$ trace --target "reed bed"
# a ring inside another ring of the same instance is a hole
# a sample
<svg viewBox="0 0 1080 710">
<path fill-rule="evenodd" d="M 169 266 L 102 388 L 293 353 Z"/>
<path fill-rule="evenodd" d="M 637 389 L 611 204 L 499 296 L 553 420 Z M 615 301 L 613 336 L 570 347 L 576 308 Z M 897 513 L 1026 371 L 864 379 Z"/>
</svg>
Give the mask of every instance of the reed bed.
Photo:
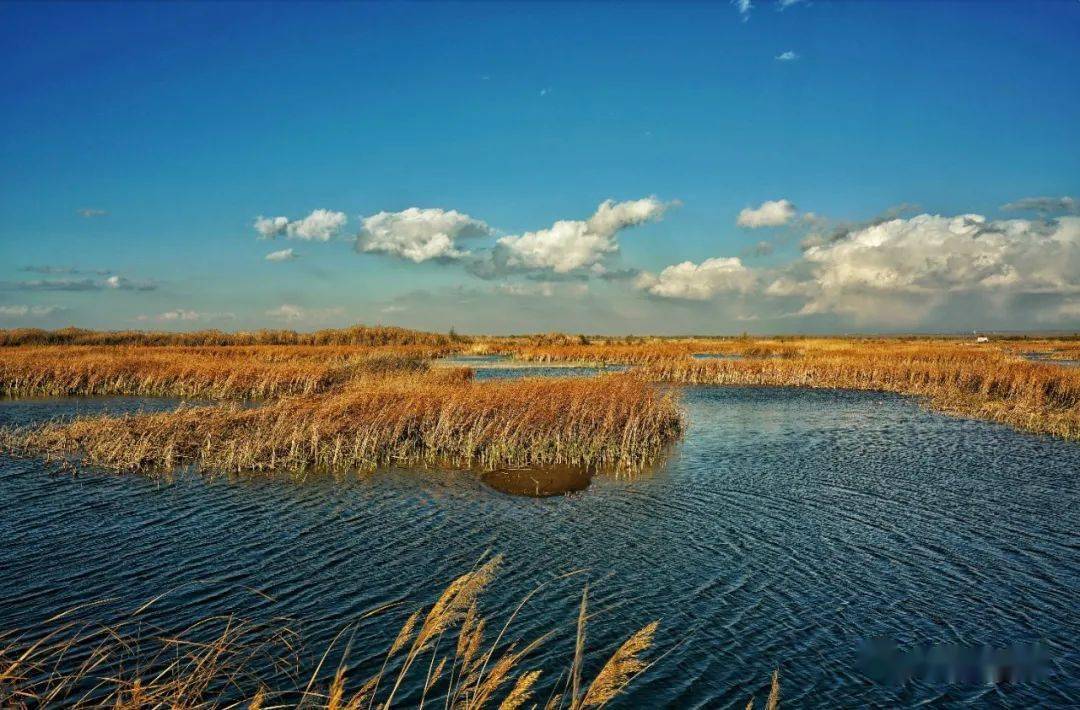
<svg viewBox="0 0 1080 710">
<path fill-rule="evenodd" d="M 621 344 L 561 345 L 522 348 L 515 356 L 534 361 L 566 361 L 638 365 L 636 373 L 648 380 L 683 384 L 785 386 L 885 391 L 921 397 L 935 410 L 995 421 L 1029 431 L 1080 440 L 1080 369 L 1029 361 L 1016 354 L 1017 343 L 983 344 L 945 339 L 811 339 L 786 341 L 733 339 L 719 342 L 690 340 L 626 346 Z M 697 359 L 690 356 L 697 351 L 732 355 L 735 359 Z M 1070 342 L 1057 345 L 1057 352 L 1073 352 Z"/>
<path fill-rule="evenodd" d="M 75 328 L 66 328 L 52 331 L 29 328 L 0 330 L 0 347 L 55 345 L 78 346 L 92 345 L 105 346 L 226 346 L 249 345 L 344 345 L 374 347 L 393 345 L 419 345 L 443 347 L 468 340 L 453 333 L 446 335 L 405 329 L 396 327 L 357 325 L 339 329 L 328 329 L 307 333 L 288 330 L 265 330 L 231 333 L 215 330 L 206 330 L 190 332 L 120 331 L 97 331 Z"/>
<path fill-rule="evenodd" d="M 303 346 L 216 347 L 59 347 L 0 349 L 0 395 L 11 397 L 120 395 L 220 399 L 263 399 L 288 395 L 326 393 L 354 377 L 371 372 L 426 369 L 426 359 L 443 353 L 443 349 L 424 346 L 378 348 Z"/>
<path fill-rule="evenodd" d="M 416 373 L 384 373 L 355 376 L 335 391 L 312 396 L 285 397 L 254 408 L 233 404 L 182 408 L 163 413 L 89 417 L 0 433 L 0 448 L 15 452 L 42 454 L 56 458 L 76 456 L 91 464 L 119 471 L 152 472 L 192 465 L 205 472 L 307 471 L 314 469 L 338 472 L 399 465 L 493 469 L 507 467 L 563 465 L 631 471 L 651 465 L 681 433 L 682 424 L 674 393 L 660 393 L 653 386 L 634 377 L 615 375 L 591 379 L 530 379 L 473 383 L 470 370 L 448 368 Z"/>
<path fill-rule="evenodd" d="M 551 682 L 540 682 L 545 670 L 533 666 L 533 658 L 560 635 L 556 628 L 533 639 L 518 635 L 513 624 L 532 595 L 527 596 L 504 620 L 483 613 L 482 595 L 495 579 L 503 559 L 498 556 L 484 560 L 451 583 L 433 603 L 414 608 L 397 634 L 374 649 L 353 648 L 350 640 L 372 615 L 390 613 L 388 604 L 344 628 L 316 662 L 305 662 L 299 634 L 282 621 L 260 624 L 229 616 L 204 620 L 182 631 L 159 629 L 142 620 L 152 601 L 109 625 L 75 620 L 88 610 L 72 609 L 44 622 L 40 628 L 0 634 L 0 707 L 17 708 L 56 706 L 124 710 L 159 708 L 248 708 L 252 710 L 297 707 L 331 710 L 388 709 L 393 706 L 432 704 L 456 710 L 537 708 L 575 710 L 604 707 L 619 696 L 631 682 L 652 666 L 645 658 L 653 646 L 659 622 L 653 621 L 629 636 L 601 663 L 587 662 L 588 586 L 583 593 L 577 623 L 573 628 L 573 649 L 562 672 L 547 672 Z M 359 673 L 350 668 L 351 657 L 378 659 L 379 671 Z M 779 704 L 778 674 L 774 674 L 766 709 L 775 710 Z M 585 666 L 600 668 L 586 677 Z"/>
</svg>

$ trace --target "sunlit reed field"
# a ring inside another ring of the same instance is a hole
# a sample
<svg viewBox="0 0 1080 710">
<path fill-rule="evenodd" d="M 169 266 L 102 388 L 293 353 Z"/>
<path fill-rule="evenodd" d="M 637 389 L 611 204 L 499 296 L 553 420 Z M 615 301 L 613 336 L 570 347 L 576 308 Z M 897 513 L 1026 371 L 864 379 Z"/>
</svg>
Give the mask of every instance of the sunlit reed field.
<svg viewBox="0 0 1080 710">
<path fill-rule="evenodd" d="M 959 338 L 593 338 L 560 335 L 464 338 L 394 329 L 359 327 L 306 335 L 280 331 L 230 335 L 221 333 L 178 334 L 6 331 L 0 342 L 0 393 L 10 397 L 124 395 L 172 397 L 203 400 L 166 413 L 89 417 L 0 433 L 0 446 L 9 451 L 68 461 L 75 459 L 118 471 L 160 472 L 190 465 L 204 472 L 342 471 L 401 466 L 487 469 L 557 465 L 631 471 L 653 464 L 683 431 L 675 389 L 656 384 L 788 386 L 876 390 L 916 396 L 932 408 L 1070 439 L 1080 438 L 1080 369 L 1053 363 L 1080 355 L 1080 341 L 1069 339 L 1015 339 L 981 343 Z M 629 373 L 585 379 L 527 379 L 505 382 L 475 382 L 468 368 L 430 368 L 432 360 L 457 354 L 502 354 L 521 361 L 629 365 Z"/>
<path fill-rule="evenodd" d="M 0 633 L 0 705 L 7 708 L 58 706 L 141 710 L 151 708 L 249 708 L 296 707 L 347 710 L 401 706 L 406 687 L 423 689 L 415 704 L 460 709 L 537 707 L 572 710 L 603 707 L 616 698 L 632 680 L 647 670 L 659 623 L 655 620 L 629 636 L 605 658 L 589 647 L 587 628 L 591 614 L 586 584 L 576 621 L 567 619 L 567 629 L 553 629 L 535 638 L 522 638 L 515 629 L 515 619 L 530 602 L 528 596 L 504 619 L 484 614 L 480 603 L 484 590 L 495 581 L 502 557 L 494 556 L 452 582 L 433 603 L 408 613 L 397 635 L 373 649 L 353 644 L 366 619 L 381 614 L 409 612 L 394 604 L 375 609 L 341 631 L 315 664 L 302 662 L 301 635 L 286 621 L 257 623 L 232 617 L 208 618 L 185 630 L 166 632 L 141 620 L 155 599 L 110 624 L 73 620 L 93 609 L 73 609 L 44 621 L 41 628 Z M 558 642 L 567 654 L 563 669 L 534 668 L 536 653 Z M 380 658 L 380 670 L 367 677 L 350 670 L 353 658 Z M 774 672 L 765 707 L 770 710 L 779 707 L 779 676 Z"/>
<path fill-rule="evenodd" d="M 692 384 L 814 387 L 885 391 L 920 397 L 934 410 L 996 421 L 1029 431 L 1073 439 L 1080 438 L 1080 368 L 1063 366 L 1054 362 L 1080 359 L 1080 343 L 1073 339 L 1016 339 L 985 343 L 956 339 L 887 339 L 789 338 L 763 339 L 735 338 L 720 340 L 699 339 L 653 340 L 637 343 L 614 340 L 594 340 L 587 343 L 557 342 L 523 343 L 506 350 L 518 358 L 541 362 L 564 361 L 636 365 L 639 376 L 653 381 Z M 1035 353 L 1049 362 L 1034 361 L 1025 356 Z M 695 354 L 721 355 L 725 357 L 695 358 Z"/>
<path fill-rule="evenodd" d="M 314 468 L 332 471 L 363 470 L 392 465 L 489 469 L 553 464 L 631 470 L 649 465 L 679 434 L 682 422 L 673 397 L 633 377 L 614 375 L 596 379 L 532 380 L 474 383 L 467 369 L 441 369 L 428 372 L 363 372 L 328 394 L 282 398 L 256 407 L 233 405 L 183 407 L 173 412 L 79 419 L 4 435 L 10 446 L 53 455 L 78 454 L 94 465 L 126 471 L 153 471 L 193 464 L 206 471 L 303 471 Z"/>
</svg>

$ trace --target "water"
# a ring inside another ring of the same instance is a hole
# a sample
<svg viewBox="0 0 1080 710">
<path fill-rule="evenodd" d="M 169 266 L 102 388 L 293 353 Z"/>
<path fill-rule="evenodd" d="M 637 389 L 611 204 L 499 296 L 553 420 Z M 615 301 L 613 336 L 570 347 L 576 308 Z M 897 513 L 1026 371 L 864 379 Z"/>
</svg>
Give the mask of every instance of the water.
<svg viewBox="0 0 1080 710">
<path fill-rule="evenodd" d="M 504 612 L 541 582 L 550 582 L 527 607 L 517 628 L 527 638 L 555 628 L 561 632 L 528 667 L 544 667 L 549 683 L 572 657 L 572 630 L 583 580 L 592 580 L 589 651 L 608 651 L 649 620 L 661 619 L 659 652 L 670 652 L 630 688 L 618 707 L 743 707 L 751 691 L 762 701 L 770 670 L 780 666 L 786 707 L 944 706 L 1063 707 L 1080 705 L 1080 477 L 1080 445 L 927 412 L 908 399 L 873 393 L 753 388 L 688 388 L 682 397 L 690 429 L 666 466 L 634 481 L 597 476 L 584 491 L 548 498 L 515 497 L 495 490 L 474 474 L 400 471 L 295 482 L 262 478 L 208 481 L 187 475 L 166 483 L 106 474 L 49 475 L 38 461 L 0 459 L 0 601 L 0 629 L 29 624 L 88 600 L 114 599 L 84 613 L 106 618 L 168 591 L 147 613 L 148 622 L 176 630 L 216 613 L 259 619 L 287 616 L 304 636 L 312 666 L 337 631 L 371 607 L 393 599 L 427 601 L 489 549 L 506 554 L 506 566 L 484 608 Z M 920 643 L 1006 646 L 1015 641 L 1045 641 L 1054 676 L 1037 683 L 993 686 L 877 685 L 860 674 L 855 658 L 859 638 L 893 637 L 906 649 Z M 165 407 L 172 404 L 134 400 L 52 401 L 0 403 L 0 423 L 24 423 L 71 411 Z M 406 607 L 370 621 L 354 643 L 353 662 L 365 678 L 409 611 Z M 552 583 L 557 574 L 587 571 Z"/>
<path fill-rule="evenodd" d="M 615 364 L 599 365 L 593 364 L 555 363 L 540 365 L 526 361 L 513 360 L 507 356 L 495 355 L 472 356 L 460 355 L 440 359 L 433 362 L 437 367 L 448 366 L 469 367 L 473 369 L 477 380 L 522 378 L 522 376 L 535 377 L 588 377 L 603 373 L 624 372 L 629 366 Z"/>
<path fill-rule="evenodd" d="M 738 354 L 720 353 L 694 353 L 690 357 L 700 360 L 713 360 L 717 359 L 722 360 L 740 360 L 747 359 L 743 356 Z"/>
<path fill-rule="evenodd" d="M 1066 367 L 1080 367 L 1080 360 L 1074 359 L 1055 359 L 1050 357 L 1044 353 L 1038 353 L 1032 352 L 1030 353 L 1023 353 L 1023 357 L 1029 361 L 1055 365 Z"/>
</svg>

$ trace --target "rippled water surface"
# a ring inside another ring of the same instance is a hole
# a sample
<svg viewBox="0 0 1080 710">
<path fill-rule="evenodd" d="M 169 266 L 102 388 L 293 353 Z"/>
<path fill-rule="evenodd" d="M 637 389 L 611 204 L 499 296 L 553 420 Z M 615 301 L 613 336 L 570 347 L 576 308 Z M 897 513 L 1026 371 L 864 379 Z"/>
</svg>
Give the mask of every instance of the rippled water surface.
<svg viewBox="0 0 1080 710">
<path fill-rule="evenodd" d="M 666 466 L 634 481 L 597 476 L 585 491 L 548 498 L 518 497 L 494 490 L 475 474 L 401 471 L 299 482 L 262 479 L 204 481 L 189 475 L 168 483 L 94 473 L 52 475 L 36 461 L 0 459 L 0 629 L 26 625 L 88 600 L 113 599 L 92 612 L 104 616 L 169 592 L 146 613 L 151 622 L 178 629 L 212 614 L 294 618 L 315 658 L 344 625 L 379 603 L 396 599 L 427 600 L 489 549 L 506 554 L 506 570 L 487 598 L 487 609 L 504 611 L 540 583 L 574 570 L 587 570 L 593 590 L 589 650 L 608 650 L 650 619 L 661 618 L 660 651 L 669 651 L 619 702 L 620 707 L 743 707 L 751 691 L 761 699 L 771 668 L 781 667 L 786 707 L 953 706 L 1076 707 L 1080 702 L 1080 538 L 1080 446 L 984 423 L 928 413 L 909 400 L 874 393 L 752 388 L 690 388 L 682 395 L 690 429 Z M 1015 641 L 1045 641 L 1052 664 L 1050 680 L 1013 686 L 878 686 L 860 675 L 855 661 L 859 638 L 894 637 L 905 649 L 920 643 L 1004 646 Z M 563 631 L 536 662 L 556 674 L 572 657 L 571 632 L 584 573 L 545 586 L 522 615 L 518 629 L 531 635 L 555 628 Z M 174 406 L 138 400 L 0 402 L 0 423 L 25 423 L 64 413 Z M 404 621 L 404 611 L 373 619 L 353 644 L 362 676 Z"/>
</svg>

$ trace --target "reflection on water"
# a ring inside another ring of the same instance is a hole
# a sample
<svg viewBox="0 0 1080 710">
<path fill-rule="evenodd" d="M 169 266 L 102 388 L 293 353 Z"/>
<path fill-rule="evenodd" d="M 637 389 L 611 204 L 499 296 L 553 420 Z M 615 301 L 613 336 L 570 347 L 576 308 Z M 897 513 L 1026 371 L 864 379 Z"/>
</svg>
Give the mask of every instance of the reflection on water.
<svg viewBox="0 0 1080 710">
<path fill-rule="evenodd" d="M 479 356 L 459 355 L 431 361 L 434 367 L 466 366 L 474 368 L 476 380 L 507 379 L 526 377 L 591 377 L 602 373 L 621 372 L 629 369 L 624 365 L 615 365 L 589 364 L 569 362 L 540 363 L 513 359 L 507 356 L 497 355 L 487 355 Z"/>
<path fill-rule="evenodd" d="M 724 353 L 695 353 L 690 356 L 694 359 L 705 360 L 712 360 L 716 359 L 723 360 L 741 360 L 745 359 L 743 355 Z"/>
<path fill-rule="evenodd" d="M 1067 367 L 1076 367 L 1080 366 L 1080 360 L 1072 359 L 1057 359 L 1051 358 L 1047 353 L 1029 352 L 1022 354 L 1024 358 L 1030 361 Z"/>
<path fill-rule="evenodd" d="M 585 467 L 560 465 L 536 468 L 508 469 L 486 472 L 481 476 L 484 482 L 496 490 L 509 494 L 542 498 L 585 490 L 589 486 L 593 474 Z"/>
<path fill-rule="evenodd" d="M 37 461 L 0 458 L 0 630 L 22 626 L 91 600 L 110 600 L 78 613 L 106 620 L 166 592 L 144 617 L 167 633 L 218 613 L 265 621 L 284 616 L 305 637 L 309 668 L 342 628 L 376 605 L 393 600 L 431 600 L 451 578 L 467 569 L 488 549 L 506 554 L 507 569 L 485 599 L 485 608 L 508 610 L 546 581 L 519 617 L 522 638 L 559 631 L 529 667 L 545 668 L 537 697 L 544 697 L 570 658 L 582 578 L 558 575 L 587 569 L 598 614 L 589 627 L 588 650 L 600 654 L 652 619 L 661 619 L 662 656 L 615 705 L 622 707 L 744 707 L 750 690 L 759 696 L 772 668 L 781 667 L 786 707 L 853 707 L 968 706 L 1075 707 L 1080 705 L 1080 541 L 1080 445 L 925 411 L 911 400 L 877 393 L 786 389 L 701 387 L 683 392 L 689 430 L 675 454 L 654 474 L 625 480 L 600 474 L 576 494 L 537 498 L 502 494 L 471 473 L 396 470 L 355 477 L 314 477 L 303 483 L 259 477 L 210 481 L 182 475 L 169 482 L 100 474 L 49 476 Z M 898 687 L 874 684 L 858 671 L 860 639 L 891 638 L 905 651 L 922 644 L 970 646 L 1045 643 L 1052 673 L 1049 680 L 1017 685 L 940 686 L 917 681 Z M 0 403 L 0 423 L 26 423 L 73 410 L 126 410 L 166 406 L 149 400 Z M 356 677 L 369 677 L 411 609 L 367 620 L 353 646 Z M 403 707 L 420 695 L 416 687 L 399 694 Z"/>
</svg>

